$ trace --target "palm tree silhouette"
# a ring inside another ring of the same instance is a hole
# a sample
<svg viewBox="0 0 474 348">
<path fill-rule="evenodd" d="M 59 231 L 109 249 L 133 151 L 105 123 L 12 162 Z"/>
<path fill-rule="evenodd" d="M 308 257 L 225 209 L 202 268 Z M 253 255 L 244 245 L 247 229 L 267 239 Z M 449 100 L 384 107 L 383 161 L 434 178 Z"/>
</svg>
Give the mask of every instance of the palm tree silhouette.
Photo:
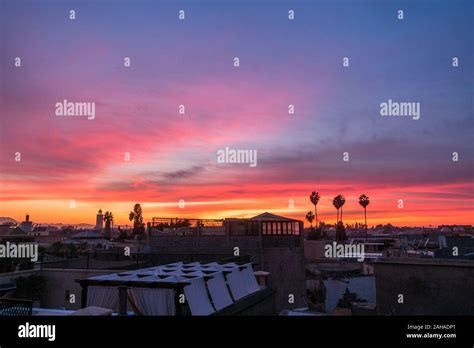
<svg viewBox="0 0 474 348">
<path fill-rule="evenodd" d="M 338 196 L 334 197 L 333 202 L 334 207 L 337 209 L 337 222 L 341 221 L 342 223 L 342 207 L 345 203 L 345 197 L 342 195 L 336 195 Z M 341 210 L 340 217 L 339 214 L 339 208 Z"/>
<path fill-rule="evenodd" d="M 333 205 L 336 209 L 337 210 L 337 214 L 336 225 L 339 220 L 339 213 L 340 205 L 338 199 L 337 201 L 337 196 L 333 198 Z"/>
<path fill-rule="evenodd" d="M 310 200 L 314 206 L 315 210 L 315 214 L 316 226 L 317 228 L 319 225 L 317 210 L 317 205 L 321 197 L 319 193 L 320 192 L 313 191 L 310 196 L 309 195 Z"/>
<path fill-rule="evenodd" d="M 142 210 L 141 205 L 137 203 L 137 204 L 134 205 L 134 209 L 129 214 L 129 220 L 132 221 L 133 219 L 133 234 L 136 235 L 141 235 L 145 233 L 145 230 L 143 221 Z"/>
<path fill-rule="evenodd" d="M 113 213 L 108 211 L 107 211 L 104 216 L 105 226 L 105 230 L 106 238 L 109 239 L 111 238 L 111 224 L 113 227 Z"/>
<path fill-rule="evenodd" d="M 367 231 L 368 227 L 367 226 L 367 218 L 366 209 L 370 202 L 369 197 L 364 194 L 362 194 L 359 198 L 359 204 L 364 208 L 365 222 L 365 231 L 366 229 L 365 238 L 367 239 L 368 232 Z"/>
<path fill-rule="evenodd" d="M 344 196 L 342 195 L 338 195 L 339 199 L 338 197 L 340 204 L 340 210 L 341 208 L 340 219 L 342 223 L 343 220 L 342 215 L 343 211 L 342 208 L 345 203 L 345 201 L 346 201 Z"/>
<path fill-rule="evenodd" d="M 311 227 L 312 229 L 312 226 L 313 228 L 312 223 L 314 219 L 314 213 L 313 215 L 312 211 L 310 211 L 306 214 L 306 218 L 309 223 L 310 221 Z"/>
</svg>

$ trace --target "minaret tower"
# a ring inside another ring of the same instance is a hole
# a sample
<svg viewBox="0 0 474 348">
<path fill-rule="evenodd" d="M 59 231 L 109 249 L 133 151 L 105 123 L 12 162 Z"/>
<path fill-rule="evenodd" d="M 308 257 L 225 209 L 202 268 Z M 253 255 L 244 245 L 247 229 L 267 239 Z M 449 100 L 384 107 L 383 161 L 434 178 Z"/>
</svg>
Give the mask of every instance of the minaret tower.
<svg viewBox="0 0 474 348">
<path fill-rule="evenodd" d="M 103 228 L 103 216 L 101 208 L 98 212 L 96 219 L 96 230 L 102 230 Z"/>
</svg>

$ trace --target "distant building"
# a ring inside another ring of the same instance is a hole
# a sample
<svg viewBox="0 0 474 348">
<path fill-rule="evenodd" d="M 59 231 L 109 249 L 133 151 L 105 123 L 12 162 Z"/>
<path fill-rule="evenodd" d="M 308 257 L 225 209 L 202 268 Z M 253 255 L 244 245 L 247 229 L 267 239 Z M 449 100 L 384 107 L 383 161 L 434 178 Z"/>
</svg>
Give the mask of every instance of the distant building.
<svg viewBox="0 0 474 348">
<path fill-rule="evenodd" d="M 96 217 L 96 225 L 95 229 L 100 231 L 101 230 L 103 229 L 103 216 L 102 211 L 100 208 Z"/>
<path fill-rule="evenodd" d="M 113 243 L 103 238 L 102 233 L 95 231 L 82 231 L 75 234 L 69 239 L 63 241 L 64 244 L 75 245 L 86 245 L 91 251 L 97 248 L 103 249 L 107 249 L 111 248 Z"/>
<path fill-rule="evenodd" d="M 471 232 L 473 228 L 473 226 L 471 225 L 441 225 L 439 226 L 438 227 L 439 231 L 444 233 L 448 233 L 452 232 L 456 233 Z"/>
<path fill-rule="evenodd" d="M 439 249 L 435 250 L 434 257 L 441 258 L 452 258 L 457 259 L 470 258 L 474 258 L 474 236 L 439 236 L 438 241 Z"/>
<path fill-rule="evenodd" d="M 18 243 L 22 243 L 33 242 L 34 240 L 30 233 L 33 229 L 33 223 L 29 220 L 29 216 L 27 213 L 25 219 L 22 223 L 16 225 L 13 223 L 8 223 L 0 225 L 0 242 L 2 243 L 8 241 Z"/>
<path fill-rule="evenodd" d="M 0 236 L 9 235 L 15 230 L 16 224 L 12 222 L 5 222 L 7 223 L 0 224 Z"/>
<path fill-rule="evenodd" d="M 22 222 L 19 226 L 20 229 L 25 233 L 29 233 L 33 230 L 33 226 L 31 221 L 29 220 L 29 216 L 30 215 L 26 214 L 25 221 Z"/>
<path fill-rule="evenodd" d="M 48 236 L 51 232 L 55 232 L 60 231 L 58 227 L 49 225 L 35 225 L 33 229 L 30 233 L 32 235 L 36 237 L 41 236 Z"/>
</svg>

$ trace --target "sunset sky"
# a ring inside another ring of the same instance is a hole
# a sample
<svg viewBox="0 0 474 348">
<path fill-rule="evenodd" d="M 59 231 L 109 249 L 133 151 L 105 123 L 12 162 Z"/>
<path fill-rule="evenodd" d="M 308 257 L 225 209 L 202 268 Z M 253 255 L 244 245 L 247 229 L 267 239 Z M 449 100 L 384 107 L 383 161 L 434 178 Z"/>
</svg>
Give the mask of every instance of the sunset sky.
<svg viewBox="0 0 474 348">
<path fill-rule="evenodd" d="M 323 196 L 318 206 L 321 221 L 334 224 L 337 215 L 331 200 L 337 193 L 346 195 L 343 217 L 346 223 L 363 222 L 363 211 L 356 201 L 362 192 L 369 196 L 368 226 L 381 223 L 404 225 L 474 224 L 473 141 L 473 56 L 472 27 L 469 1 L 302 1 L 122 1 L 3 1 L 0 12 L 2 35 L 0 54 L 1 107 L 0 134 L 0 216 L 22 220 L 27 212 L 35 223 L 93 223 L 98 209 L 113 211 L 116 224 L 128 224 L 128 213 L 136 202 L 142 205 L 146 222 L 153 217 L 201 217 L 205 218 L 250 217 L 266 211 L 303 220 L 307 210 L 314 210 L 307 196 L 315 189 Z M 253 169 L 247 164 L 216 164 L 216 151 L 225 147 L 258 150 L 258 165 Z M 380 104 L 388 100 L 421 102 L 421 119 L 379 116 Z M 64 101 L 96 103 L 96 118 L 55 116 L 55 103 Z M 295 21 L 287 20 L 288 9 L 295 9 Z M 404 9 L 405 20 L 397 20 L 397 9 Z M 178 10 L 186 10 L 186 20 L 178 20 Z M 68 10 L 75 9 L 77 18 L 69 21 Z M 351 59 L 349 68 L 342 67 L 343 56 Z M 186 115 L 177 114 L 180 103 L 186 106 Z M 295 115 L 288 115 L 288 104 L 295 104 Z M 131 67 L 123 67 L 124 56 L 131 58 Z M 21 69 L 14 66 L 14 57 L 21 57 Z M 233 57 L 240 57 L 240 68 L 233 67 Z M 459 57 L 459 67 L 452 68 L 452 57 Z M 459 152 L 459 162 L 452 162 L 452 152 Z M 130 152 L 131 162 L 124 161 L 124 152 Z M 399 198 L 404 200 L 404 209 L 397 208 Z M 15 152 L 21 152 L 21 162 L 15 161 Z M 348 151 L 350 160 L 343 162 L 343 153 Z M 186 201 L 183 209 L 178 207 L 179 199 Z M 76 208 L 69 208 L 70 200 L 75 200 Z"/>
</svg>

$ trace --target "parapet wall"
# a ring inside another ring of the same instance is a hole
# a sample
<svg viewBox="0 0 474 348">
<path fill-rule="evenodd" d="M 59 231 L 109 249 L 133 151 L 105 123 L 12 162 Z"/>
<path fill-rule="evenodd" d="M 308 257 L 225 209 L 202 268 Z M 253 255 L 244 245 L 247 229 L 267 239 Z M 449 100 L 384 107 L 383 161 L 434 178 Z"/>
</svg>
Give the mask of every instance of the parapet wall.
<svg viewBox="0 0 474 348">
<path fill-rule="evenodd" d="M 152 236 L 150 239 L 150 243 L 154 251 L 170 253 L 174 252 L 179 253 L 190 253 L 194 252 L 199 253 L 204 253 L 207 251 L 217 251 L 220 253 L 233 253 L 234 248 L 237 247 L 242 250 L 256 250 L 262 247 L 258 236 L 233 237 L 223 236 Z"/>
<path fill-rule="evenodd" d="M 474 261 L 466 260 L 429 259 L 412 259 L 408 258 L 400 259 L 382 259 L 375 263 L 375 270 L 377 307 L 379 314 L 408 315 L 474 315 L 473 293 L 474 289 Z"/>
</svg>

